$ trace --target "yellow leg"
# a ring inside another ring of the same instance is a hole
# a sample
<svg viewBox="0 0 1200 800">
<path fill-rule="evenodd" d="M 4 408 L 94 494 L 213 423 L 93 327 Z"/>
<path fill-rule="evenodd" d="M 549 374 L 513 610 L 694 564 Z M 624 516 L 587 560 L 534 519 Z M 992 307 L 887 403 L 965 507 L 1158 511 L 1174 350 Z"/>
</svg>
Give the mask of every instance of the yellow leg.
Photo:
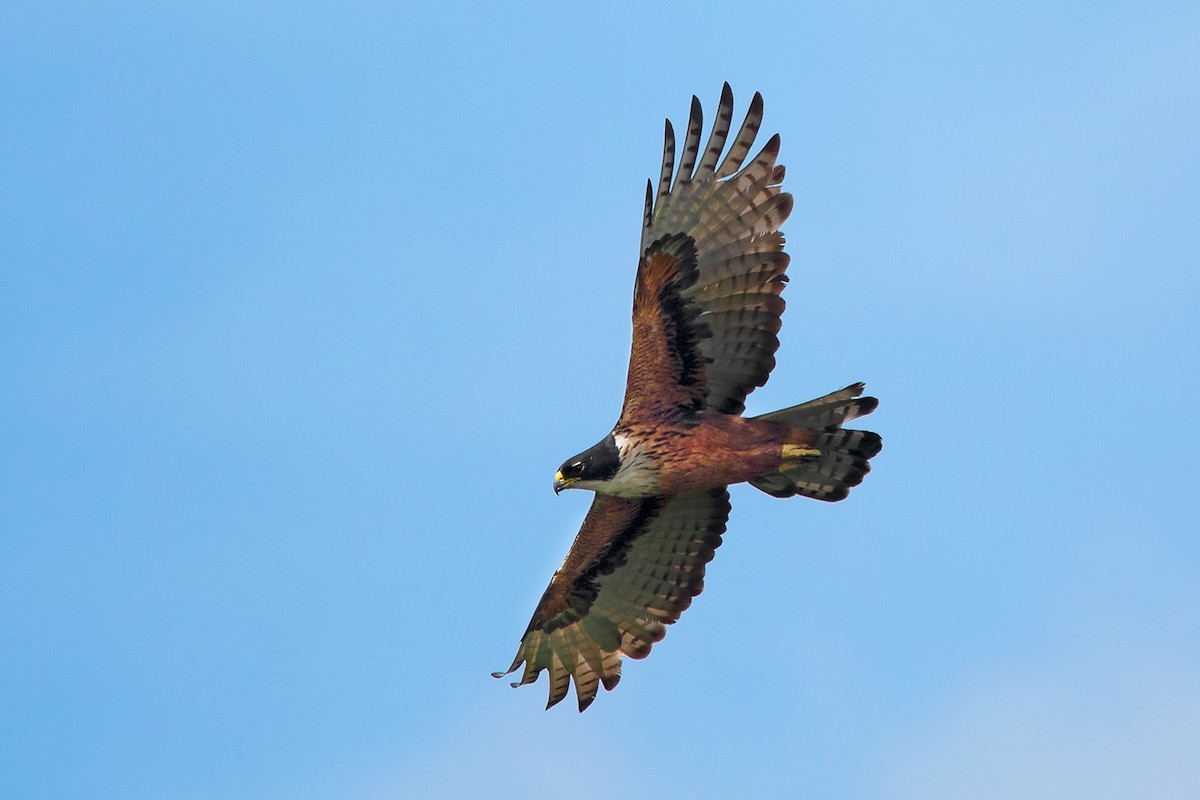
<svg viewBox="0 0 1200 800">
<path fill-rule="evenodd" d="M 790 460 L 799 460 L 809 458 L 819 457 L 822 454 L 820 450 L 806 445 L 784 444 L 782 447 L 782 457 L 785 461 Z"/>
</svg>

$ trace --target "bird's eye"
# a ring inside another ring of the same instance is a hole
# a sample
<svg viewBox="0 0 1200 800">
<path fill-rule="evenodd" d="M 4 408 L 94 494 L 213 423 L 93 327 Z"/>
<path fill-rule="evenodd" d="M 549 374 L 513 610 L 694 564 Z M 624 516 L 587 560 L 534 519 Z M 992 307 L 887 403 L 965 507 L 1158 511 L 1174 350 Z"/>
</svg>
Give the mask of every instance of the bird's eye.
<svg viewBox="0 0 1200 800">
<path fill-rule="evenodd" d="M 582 474 L 584 470 L 584 466 L 582 462 L 575 462 L 570 464 L 568 468 L 568 472 L 573 476 L 577 476 Z"/>
</svg>

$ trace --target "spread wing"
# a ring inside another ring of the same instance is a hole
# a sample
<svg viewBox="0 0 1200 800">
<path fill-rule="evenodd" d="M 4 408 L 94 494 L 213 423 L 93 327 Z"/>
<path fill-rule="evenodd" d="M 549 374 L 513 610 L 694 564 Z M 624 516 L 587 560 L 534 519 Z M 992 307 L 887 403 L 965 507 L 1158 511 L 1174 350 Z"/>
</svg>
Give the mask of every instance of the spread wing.
<svg viewBox="0 0 1200 800">
<path fill-rule="evenodd" d="M 621 656 L 642 659 L 665 634 L 664 626 L 674 623 L 702 590 L 705 567 L 721 542 L 730 508 L 727 490 L 717 490 L 680 494 L 670 498 L 626 499 L 598 494 L 562 566 L 557 570 L 536 609 L 508 673 L 493 673 L 497 678 L 526 666 L 514 687 L 534 682 L 543 670 L 549 670 L 549 708 L 564 698 L 573 679 L 581 712 L 595 699 L 600 684 L 610 691 L 620 679 Z"/>
<path fill-rule="evenodd" d="M 762 98 L 756 93 L 741 127 L 725 153 L 733 109 L 732 91 L 725 83 L 713 128 L 701 154 L 702 110 L 694 96 L 686 136 L 676 171 L 674 131 L 667 120 L 662 166 L 657 191 L 648 183 L 633 315 L 634 335 L 622 422 L 641 420 L 681 408 L 741 414 L 747 394 L 765 383 L 773 366 L 784 303 L 781 296 L 789 260 L 779 228 L 792 210 L 792 196 L 780 190 L 785 168 L 775 163 L 781 141 L 774 135 L 749 163 L 745 162 L 762 121 Z"/>
</svg>

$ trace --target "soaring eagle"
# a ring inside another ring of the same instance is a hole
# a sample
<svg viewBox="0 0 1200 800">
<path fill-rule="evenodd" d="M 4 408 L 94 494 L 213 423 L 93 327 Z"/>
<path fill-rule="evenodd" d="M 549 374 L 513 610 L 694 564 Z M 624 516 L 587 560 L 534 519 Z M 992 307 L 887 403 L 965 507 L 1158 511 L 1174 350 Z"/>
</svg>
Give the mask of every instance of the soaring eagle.
<svg viewBox="0 0 1200 800">
<path fill-rule="evenodd" d="M 781 141 L 775 134 L 749 163 L 744 163 L 762 122 L 762 98 L 758 93 L 723 159 L 733 113 L 732 91 L 725 83 L 711 134 L 701 151 L 702 110 L 694 96 L 682 153 L 675 169 L 675 137 L 668 119 L 658 188 L 648 180 L 639 261 L 634 288 L 632 349 L 623 406 L 617 424 L 598 444 L 567 460 L 555 475 L 554 492 L 569 488 L 593 490 L 596 498 L 562 566 L 554 573 L 525 633 L 507 675 L 526 665 L 515 687 L 534 682 L 543 670 L 549 671 L 549 708 L 563 699 L 573 678 L 580 712 L 592 703 L 601 684 L 609 691 L 619 682 L 622 657 L 643 658 L 702 590 L 705 567 L 720 544 L 730 509 L 727 485 L 745 482 L 777 498 L 801 495 L 825 501 L 841 501 L 863 479 L 883 443 L 875 432 L 842 429 L 844 423 L 874 411 L 878 402 L 858 383 L 806 403 L 757 417 L 742 417 L 746 395 L 766 382 L 775 362 L 789 258 L 779 229 L 793 208 L 793 196 L 780 190 L 785 167 L 775 164 Z"/>
</svg>

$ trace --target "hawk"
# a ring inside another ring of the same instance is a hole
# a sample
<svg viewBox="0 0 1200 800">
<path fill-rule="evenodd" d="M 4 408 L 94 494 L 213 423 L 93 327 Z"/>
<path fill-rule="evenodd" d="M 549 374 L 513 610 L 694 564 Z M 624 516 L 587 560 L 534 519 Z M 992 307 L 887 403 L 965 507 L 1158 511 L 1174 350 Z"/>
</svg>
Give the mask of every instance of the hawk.
<svg viewBox="0 0 1200 800">
<path fill-rule="evenodd" d="M 781 190 L 785 167 L 775 164 L 781 141 L 777 134 L 746 164 L 762 120 L 762 98 L 757 92 L 726 153 L 733 112 L 732 91 L 725 83 L 708 143 L 701 149 L 702 109 L 695 96 L 677 169 L 673 128 L 668 119 L 658 187 L 648 180 L 633 303 L 633 340 L 624 401 L 617 424 L 599 443 L 563 463 L 555 477 L 553 490 L 587 489 L 596 496 L 571 548 L 538 604 L 510 668 L 498 678 L 524 667 L 516 687 L 536 681 L 542 671 L 549 671 L 549 709 L 564 698 L 573 679 L 580 712 L 593 703 L 600 685 L 611 691 L 620 680 L 622 657 L 643 659 L 702 590 L 705 568 L 720 544 L 730 509 L 727 485 L 745 482 L 777 498 L 800 495 L 826 501 L 841 501 L 863 479 L 883 443 L 876 433 L 841 428 L 844 423 L 874 411 L 878 402 L 858 383 L 798 406 L 755 417 L 742 417 L 746 395 L 766 382 L 775 362 L 789 258 L 780 229 L 793 207 L 793 196 Z"/>
</svg>

